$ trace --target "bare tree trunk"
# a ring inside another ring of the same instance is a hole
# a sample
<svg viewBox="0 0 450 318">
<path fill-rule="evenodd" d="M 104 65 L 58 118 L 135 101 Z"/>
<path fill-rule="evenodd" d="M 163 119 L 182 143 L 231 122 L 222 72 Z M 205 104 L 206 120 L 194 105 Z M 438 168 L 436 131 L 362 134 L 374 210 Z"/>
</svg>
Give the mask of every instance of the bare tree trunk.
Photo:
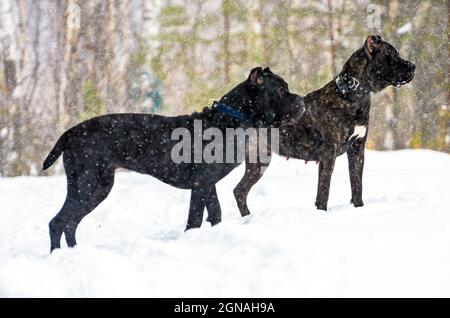
<svg viewBox="0 0 450 318">
<path fill-rule="evenodd" d="M 402 112 L 400 100 L 398 91 L 397 89 L 393 89 L 393 116 L 391 125 L 390 129 L 392 130 L 393 142 L 393 149 L 400 149 L 404 148 L 405 144 L 402 139 L 402 132 L 401 128 L 399 124 L 400 118 L 400 116 Z"/>
<path fill-rule="evenodd" d="M 79 36 L 80 20 L 80 5 L 79 0 L 68 0 L 65 4 L 65 23 L 64 27 L 65 31 L 65 35 L 64 62 L 65 72 L 63 80 L 63 87 L 64 113 L 68 115 L 64 121 L 69 124 L 72 124 L 75 120 L 78 113 L 79 94 L 81 89 L 77 74 L 76 59 Z"/>
<path fill-rule="evenodd" d="M 341 6 L 340 12 L 339 14 L 340 16 L 338 20 L 336 32 L 336 35 L 339 39 L 343 34 L 343 23 L 342 25 L 343 20 L 342 17 L 344 17 L 346 13 L 347 5 L 347 0 L 343 0 Z"/>
<path fill-rule="evenodd" d="M 8 166 L 7 157 L 10 151 L 11 123 L 10 117 L 11 107 L 10 108 L 11 100 L 11 96 L 14 88 L 17 84 L 16 71 L 16 64 L 9 56 L 11 43 L 5 38 L 0 38 L 0 56 L 3 69 L 3 82 L 0 78 L 0 85 L 3 89 L 3 94 L 0 94 L 0 176 L 6 176 L 8 173 Z M 11 13 L 11 11 L 7 12 L 3 11 L 3 8 L 0 2 L 0 31 L 4 31 L 4 25 L 3 21 L 7 20 L 7 15 Z"/>
<path fill-rule="evenodd" d="M 450 107 L 450 0 L 446 0 L 447 18 L 447 72 L 445 76 L 446 101 L 446 106 L 447 112 Z M 450 152 L 450 142 L 446 139 L 450 137 L 450 120 L 449 116 L 445 116 L 443 120 L 443 126 L 441 129 L 443 136 L 441 137 L 444 141 L 444 151 Z"/>
<path fill-rule="evenodd" d="M 450 106 L 450 0 L 446 0 L 447 8 L 447 48 L 448 52 L 447 59 L 447 68 L 448 70 L 446 76 L 446 87 L 447 95 L 446 93 L 447 108 L 449 108 Z M 447 129 L 450 129 L 450 127 L 447 127 Z"/>
<path fill-rule="evenodd" d="M 245 54 L 246 52 L 245 68 L 251 68 L 254 62 L 254 56 L 250 53 L 257 49 L 256 48 L 256 38 L 255 34 L 254 27 L 256 23 L 256 12 L 255 14 L 256 9 L 254 4 L 253 2 L 249 4 L 249 10 L 247 22 L 245 26 L 247 30 L 246 35 Z"/>
<path fill-rule="evenodd" d="M 24 69 L 26 54 L 25 55 L 26 48 L 26 44 L 25 37 L 26 39 L 25 28 L 25 7 L 24 0 L 17 0 L 18 18 L 18 23 L 16 37 L 16 45 L 20 53 L 19 56 L 19 63 L 18 67 L 19 81 L 22 81 L 24 76 L 23 71 L 24 73 Z"/>
<path fill-rule="evenodd" d="M 389 143 L 385 140 L 385 145 L 390 144 L 387 150 L 399 149 L 400 147 L 401 132 L 398 124 L 399 122 L 399 117 L 401 112 L 397 90 L 393 88 L 389 88 L 392 92 L 392 104 L 387 106 L 390 109 L 392 117 L 386 125 L 385 134 L 385 139 L 391 138 L 393 139 Z M 388 10 L 390 24 L 389 25 L 389 33 L 393 38 L 393 45 L 400 49 L 401 42 L 396 35 L 396 30 L 398 27 L 397 21 L 399 13 L 399 5 L 398 0 L 393 0 L 389 2 L 389 12 Z"/>
<path fill-rule="evenodd" d="M 230 17 L 230 4 L 229 0 L 222 0 L 222 9 L 224 25 L 223 42 L 224 66 L 224 83 L 230 83 L 230 69 L 231 65 L 230 56 L 230 30 L 231 26 Z"/>
<path fill-rule="evenodd" d="M 5 99 L 1 101 L 0 108 L 0 170 L 1 175 L 5 176 L 9 174 L 10 170 L 9 164 L 7 158 L 9 153 L 12 149 L 10 140 L 13 140 L 13 124 L 11 118 L 11 113 L 13 104 L 12 97 L 13 92 L 17 84 L 16 65 L 15 61 L 11 60 L 6 54 L 3 57 L 3 61 L 5 89 L 4 93 Z M 4 51 L 9 51 L 9 47 L 3 47 Z"/>
<path fill-rule="evenodd" d="M 96 83 L 97 89 L 102 92 L 106 91 L 107 83 L 106 78 L 103 74 L 104 69 L 106 68 L 105 63 L 106 49 L 105 32 L 101 32 L 101 30 L 104 30 L 106 25 L 105 2 L 95 3 L 95 6 L 93 16 L 96 22 L 99 32 L 93 32 L 92 36 L 91 43 L 94 53 L 91 71 L 90 79 Z"/>
<path fill-rule="evenodd" d="M 259 8 L 257 16 L 258 21 L 261 27 L 261 32 L 260 37 L 262 41 L 262 59 L 263 65 L 269 65 L 270 63 L 270 46 L 267 31 L 267 20 L 265 16 L 264 11 L 266 4 L 266 0 L 260 0 L 259 3 Z"/>
<path fill-rule="evenodd" d="M 416 85 L 416 90 L 417 103 L 416 108 L 418 112 L 418 117 L 421 140 L 421 148 L 430 148 L 431 141 L 434 136 L 433 134 L 434 126 L 431 122 L 432 118 L 433 106 L 434 101 L 429 95 L 429 89 L 427 89 L 428 84 L 429 86 L 428 78 L 420 79 Z M 431 19 L 432 4 L 428 2 L 421 3 L 422 7 L 420 14 L 422 17 L 421 21 L 423 22 L 422 27 L 426 28 L 429 24 Z"/>
<path fill-rule="evenodd" d="M 33 2 L 33 9 L 35 13 L 35 18 L 34 35 L 32 47 L 32 50 L 34 54 L 34 64 L 33 68 L 31 72 L 30 83 L 31 87 L 26 90 L 29 92 L 24 102 L 24 110 L 27 111 L 30 105 L 33 101 L 34 96 L 38 85 L 40 76 L 39 77 L 40 59 L 40 33 L 41 11 L 40 2 Z"/>
<path fill-rule="evenodd" d="M 285 63 L 285 69 L 281 68 L 291 78 L 296 75 L 295 69 L 293 65 L 296 64 L 294 60 L 293 51 L 290 41 L 289 26 L 289 22 L 290 14 L 292 7 L 292 0 L 286 0 L 281 2 L 280 3 L 280 14 L 282 14 L 278 16 L 278 24 L 280 35 L 280 42 L 282 49 L 283 47 L 284 54 L 286 58 Z"/>
<path fill-rule="evenodd" d="M 64 13 L 65 9 L 61 1 L 57 1 L 54 3 L 55 9 L 55 14 L 54 29 L 56 33 L 56 47 L 53 58 L 53 70 L 54 92 L 56 116 L 55 121 L 59 131 L 63 126 L 63 115 L 64 109 L 62 91 L 62 77 L 64 73 L 61 72 L 62 66 L 62 62 L 61 53 L 64 49 L 64 29 L 63 25 L 65 22 L 64 17 Z M 53 8 L 49 1 L 49 7 Z"/>
<path fill-rule="evenodd" d="M 16 43 L 19 53 L 18 66 L 16 69 L 16 74 L 17 78 L 15 81 L 18 85 L 13 89 L 13 93 L 16 89 L 20 90 L 16 94 L 12 96 L 10 106 L 14 106 L 12 127 L 13 141 L 12 151 L 15 155 L 15 159 L 11 166 L 12 167 L 11 171 L 12 175 L 18 175 L 27 174 L 27 167 L 24 161 L 24 141 L 23 126 L 24 110 L 21 106 L 22 96 L 25 93 L 23 88 L 25 79 L 24 70 L 26 55 L 26 38 L 24 20 L 25 22 L 25 7 L 24 0 L 18 0 L 17 4 L 18 20 L 16 36 Z"/>
<path fill-rule="evenodd" d="M 3 57 L 5 84 L 5 95 L 10 98 L 12 97 L 12 94 L 14 90 L 17 85 L 17 72 L 16 65 L 15 61 L 14 61 L 10 59 L 6 56 Z"/>
<path fill-rule="evenodd" d="M 114 60 L 115 56 L 114 51 L 115 40 L 114 42 L 116 24 L 115 9 L 114 0 L 108 0 L 107 6 L 108 26 L 107 40 L 106 45 L 105 66 L 106 87 L 106 113 L 113 112 L 116 101 L 115 90 L 115 84 L 116 80 L 114 74 Z"/>
<path fill-rule="evenodd" d="M 334 78 L 337 74 L 336 59 L 336 50 L 335 39 L 333 17 L 333 11 L 332 0 L 327 0 L 328 12 L 328 37 L 330 44 L 331 66 L 332 73 Z"/>
<path fill-rule="evenodd" d="M 130 22 L 130 0 L 122 0 L 118 6 L 118 12 L 121 12 L 120 19 L 118 23 L 118 30 L 116 30 L 119 35 L 120 43 L 119 62 L 117 84 L 117 101 L 116 110 L 120 112 L 127 110 L 129 105 L 128 84 L 130 80 L 128 77 L 130 52 L 132 51 L 133 45 L 131 41 Z"/>
</svg>

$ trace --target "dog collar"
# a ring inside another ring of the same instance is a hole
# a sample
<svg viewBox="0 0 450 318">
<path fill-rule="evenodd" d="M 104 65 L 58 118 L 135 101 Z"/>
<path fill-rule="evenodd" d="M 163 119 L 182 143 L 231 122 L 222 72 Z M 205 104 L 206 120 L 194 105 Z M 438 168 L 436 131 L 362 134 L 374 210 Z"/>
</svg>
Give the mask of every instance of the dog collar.
<svg viewBox="0 0 450 318">
<path fill-rule="evenodd" d="M 232 107 L 226 104 L 217 101 L 213 101 L 213 109 L 214 109 L 222 113 L 234 118 L 238 120 L 242 123 L 248 125 L 252 124 L 252 120 L 245 114 L 235 108 Z"/>
<path fill-rule="evenodd" d="M 336 85 L 341 93 L 341 94 L 346 95 L 353 91 L 355 91 L 359 88 L 361 88 L 360 85 L 360 81 L 357 79 L 353 77 L 346 74 L 342 74 L 344 75 L 338 75 L 335 80 Z"/>
</svg>

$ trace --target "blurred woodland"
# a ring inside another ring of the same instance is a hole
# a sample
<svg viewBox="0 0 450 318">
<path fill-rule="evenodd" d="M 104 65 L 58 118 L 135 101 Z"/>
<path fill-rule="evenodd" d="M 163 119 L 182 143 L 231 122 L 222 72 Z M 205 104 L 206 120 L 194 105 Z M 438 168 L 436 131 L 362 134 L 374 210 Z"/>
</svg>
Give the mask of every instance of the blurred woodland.
<svg viewBox="0 0 450 318">
<path fill-rule="evenodd" d="M 449 83 L 450 61 L 450 0 L 369 1 L 361 0 L 325 0 L 319 1 L 297 0 L 184 0 L 0 0 L 0 176 L 40 175 L 42 162 L 62 132 L 79 121 L 102 114 L 117 112 L 143 112 L 173 115 L 198 111 L 245 78 L 254 66 L 269 66 L 288 81 L 291 90 L 303 95 L 324 85 L 338 73 L 349 56 L 362 45 L 369 34 L 378 34 L 399 49 L 401 55 L 417 65 L 416 76 L 412 83 L 399 89 L 391 87 L 372 97 L 371 122 L 368 147 L 372 149 L 385 150 L 408 148 L 427 148 L 450 152 L 450 90 Z"/>
</svg>

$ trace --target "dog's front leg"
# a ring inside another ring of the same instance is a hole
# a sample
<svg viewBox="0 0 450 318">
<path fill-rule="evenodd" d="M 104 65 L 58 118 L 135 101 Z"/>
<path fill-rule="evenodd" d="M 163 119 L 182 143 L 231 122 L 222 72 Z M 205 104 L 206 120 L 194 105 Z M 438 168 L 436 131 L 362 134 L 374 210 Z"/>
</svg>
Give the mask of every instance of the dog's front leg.
<svg viewBox="0 0 450 318">
<path fill-rule="evenodd" d="M 351 186 L 351 190 L 352 194 L 351 203 L 353 203 L 355 207 L 360 207 L 364 205 L 362 198 L 362 180 L 364 164 L 365 138 L 356 140 L 348 146 L 347 153 Z"/>
<path fill-rule="evenodd" d="M 249 193 L 252 188 L 260 179 L 264 174 L 270 163 L 271 159 L 271 150 L 270 143 L 263 143 L 259 143 L 256 149 L 261 149 L 260 147 L 267 147 L 266 154 L 270 155 L 262 162 L 259 154 L 256 158 L 256 162 L 252 162 L 250 159 L 249 152 L 251 149 L 255 149 L 250 147 L 256 144 L 246 144 L 245 171 L 244 175 L 238 184 L 233 191 L 236 201 L 242 217 L 249 215 L 250 213 L 247 203 L 247 198 Z M 260 140 L 257 142 L 261 142 Z"/>
<path fill-rule="evenodd" d="M 191 190 L 191 195 L 189 213 L 186 230 L 193 228 L 198 228 L 201 226 L 203 219 L 203 215 L 206 203 L 208 199 L 209 194 L 212 188 L 209 185 L 208 187 L 204 186 L 205 187 L 196 187 Z"/>
<path fill-rule="evenodd" d="M 326 152 L 324 158 L 320 161 L 319 168 L 319 174 L 318 187 L 316 201 L 315 206 L 316 204 L 317 209 L 327 211 L 327 206 L 329 195 L 331 179 L 335 163 L 336 155 L 336 151 L 335 147 L 333 147 Z"/>
<path fill-rule="evenodd" d="M 242 217 L 249 215 L 250 213 L 247 203 L 247 198 L 249 193 L 252 188 L 259 180 L 263 175 L 269 164 L 270 163 L 262 164 L 259 160 L 255 163 L 250 163 L 246 160 L 245 167 L 245 173 L 238 185 L 237 185 L 233 191 L 236 201 Z"/>
<path fill-rule="evenodd" d="M 221 222 L 221 209 L 217 194 L 216 188 L 214 185 L 210 192 L 208 198 L 206 202 L 206 205 L 208 216 L 206 220 L 211 223 L 211 227 Z"/>
</svg>

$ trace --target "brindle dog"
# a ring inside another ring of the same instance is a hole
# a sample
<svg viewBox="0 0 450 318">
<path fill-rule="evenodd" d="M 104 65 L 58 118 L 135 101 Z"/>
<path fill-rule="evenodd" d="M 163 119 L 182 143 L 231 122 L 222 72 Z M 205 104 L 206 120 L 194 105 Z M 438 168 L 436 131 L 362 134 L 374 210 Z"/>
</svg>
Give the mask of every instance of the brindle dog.
<svg viewBox="0 0 450 318">
<path fill-rule="evenodd" d="M 397 87 L 408 83 L 413 79 L 415 71 L 415 65 L 401 58 L 398 51 L 390 44 L 382 40 L 380 36 L 369 36 L 366 40 L 364 46 L 355 52 L 345 64 L 339 75 L 322 88 L 305 96 L 306 112 L 299 122 L 292 125 L 286 125 L 280 129 L 280 141 L 279 154 L 287 157 L 319 162 L 319 178 L 317 194 L 315 205 L 318 209 L 326 211 L 329 194 L 331 176 L 333 171 L 336 157 L 346 152 L 348 157 L 352 196 L 351 201 L 355 207 L 363 207 L 362 190 L 362 181 L 364 162 L 364 152 L 369 122 L 370 100 L 370 94 L 379 92 L 390 85 Z M 246 162 L 246 168 L 245 175 L 234 190 L 234 194 L 242 216 L 247 216 L 250 212 L 246 203 L 248 194 L 253 185 L 261 178 L 268 164 Z"/>
</svg>

